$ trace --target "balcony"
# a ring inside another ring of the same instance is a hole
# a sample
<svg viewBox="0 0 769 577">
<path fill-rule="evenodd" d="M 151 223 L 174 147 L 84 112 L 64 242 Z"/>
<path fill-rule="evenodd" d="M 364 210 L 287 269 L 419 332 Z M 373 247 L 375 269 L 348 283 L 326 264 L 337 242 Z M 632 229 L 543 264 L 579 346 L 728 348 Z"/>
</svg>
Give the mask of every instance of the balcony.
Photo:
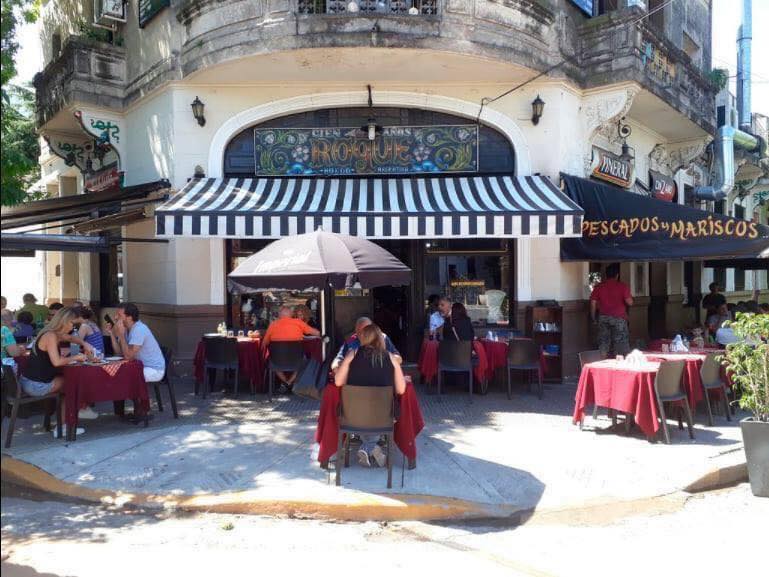
<svg viewBox="0 0 769 577">
<path fill-rule="evenodd" d="M 297 54 L 302 50 L 327 49 L 327 60 L 335 64 L 339 61 L 331 51 L 338 49 L 355 51 L 360 48 L 393 48 L 420 54 L 417 58 L 441 52 L 447 59 L 461 60 L 478 69 L 477 58 L 496 61 L 509 69 L 517 68 L 522 71 L 541 70 L 554 63 L 559 57 L 558 49 L 554 49 L 556 17 L 548 2 L 536 0 L 182 0 L 176 16 L 184 29 L 180 59 L 183 77 L 203 72 L 208 68 L 246 58 L 251 58 L 250 64 L 237 72 L 222 71 L 232 82 L 245 82 L 250 70 L 267 74 L 274 72 L 270 62 L 277 62 L 280 56 L 271 60 L 265 55 L 297 53 L 295 61 L 286 56 L 277 72 L 278 77 L 292 61 L 295 68 L 309 69 L 310 56 Z M 495 70 L 492 78 L 496 80 L 501 76 L 516 80 L 515 72 Z M 438 74 L 441 64 L 425 67 L 424 74 Z M 388 59 L 383 57 L 378 63 L 387 66 Z M 327 79 L 335 72 L 328 70 Z M 260 76 L 249 79 L 258 82 Z"/>
<path fill-rule="evenodd" d="M 591 19 L 578 30 L 582 56 L 580 63 L 583 70 L 585 87 L 590 88 L 627 81 L 635 81 L 648 91 L 688 118 L 707 133 L 712 133 L 715 128 L 715 88 L 702 71 L 694 65 L 687 54 L 675 46 L 652 25 L 646 22 L 630 24 L 644 13 L 639 8 L 630 8 Z"/>
<path fill-rule="evenodd" d="M 48 65 L 44 70 L 36 75 L 33 81 L 36 89 L 37 124 L 40 128 L 53 119 L 61 110 L 74 104 L 95 106 L 119 110 L 123 107 L 123 96 L 126 78 L 126 65 L 124 48 L 80 37 L 69 37 L 59 57 Z"/>
</svg>

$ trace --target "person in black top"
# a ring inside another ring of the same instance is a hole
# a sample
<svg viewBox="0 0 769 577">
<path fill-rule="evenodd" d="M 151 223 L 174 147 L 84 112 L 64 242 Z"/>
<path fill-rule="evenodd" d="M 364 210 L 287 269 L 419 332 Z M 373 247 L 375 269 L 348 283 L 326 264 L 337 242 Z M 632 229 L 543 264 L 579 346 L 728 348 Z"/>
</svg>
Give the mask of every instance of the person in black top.
<svg viewBox="0 0 769 577">
<path fill-rule="evenodd" d="M 442 328 L 442 339 L 452 341 L 474 341 L 475 335 L 471 320 L 468 315 L 465 306 L 461 303 L 457 303 L 452 304 L 451 314 L 446 320 Z"/>
<path fill-rule="evenodd" d="M 28 361 L 19 380 L 20 385 L 25 393 L 31 396 L 44 396 L 50 393 L 59 391 L 63 387 L 64 381 L 62 376 L 58 374 L 58 368 L 87 360 L 86 354 L 80 354 L 68 357 L 62 357 L 59 352 L 60 342 L 68 340 L 75 323 L 81 320 L 79 316 L 79 311 L 70 307 L 66 307 L 59 310 L 52 319 L 41 331 L 34 342 Z M 65 414 L 64 400 L 62 400 L 62 414 Z M 83 429 L 78 428 L 77 433 L 82 435 Z M 66 435 L 66 425 L 63 425 L 63 434 Z"/>
<path fill-rule="evenodd" d="M 723 294 L 721 294 L 719 285 L 714 282 L 709 284 L 710 293 L 703 297 L 702 302 L 702 306 L 706 311 L 706 319 L 709 317 L 717 314 L 719 307 L 726 304 L 727 302 Z"/>
<path fill-rule="evenodd" d="M 355 350 L 348 353 L 335 375 L 335 384 L 339 387 L 349 384 L 357 386 L 386 386 L 393 387 L 395 394 L 402 395 L 406 389 L 405 379 L 400 364 L 393 354 L 388 352 L 385 346 L 384 335 L 377 325 L 371 324 L 361 330 L 359 336 L 360 346 Z M 386 454 L 377 443 L 377 437 L 370 435 L 361 435 L 362 445 L 358 452 L 358 460 L 361 465 L 367 467 L 373 465 L 384 466 L 386 462 Z"/>
</svg>

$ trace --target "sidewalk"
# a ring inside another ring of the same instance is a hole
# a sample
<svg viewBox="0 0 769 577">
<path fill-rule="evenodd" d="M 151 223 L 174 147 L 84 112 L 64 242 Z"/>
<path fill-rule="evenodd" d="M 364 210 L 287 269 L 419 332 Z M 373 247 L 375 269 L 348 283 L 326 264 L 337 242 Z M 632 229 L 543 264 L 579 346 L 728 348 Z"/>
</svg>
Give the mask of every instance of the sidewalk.
<svg viewBox="0 0 769 577">
<path fill-rule="evenodd" d="M 672 445 L 650 444 L 636 432 L 633 436 L 602 431 L 611 424 L 605 415 L 594 421 L 588 417 L 583 432 L 571 423 L 575 385 L 548 386 L 543 400 L 518 389 L 511 401 L 495 389 L 485 397 L 476 396 L 472 405 L 460 390 L 445 393 L 441 401 L 422 390 L 418 391 L 426 425 L 418 440 L 418 469 L 405 472 L 401 488 L 401 455 L 396 451 L 392 490 L 387 491 L 385 470 L 359 468 L 353 455 L 350 468 L 343 471 L 343 488 L 335 488 L 333 479 L 311 459 L 318 403 L 294 397 L 278 397 L 271 405 L 262 398 L 212 396 L 207 402 L 193 396 L 191 382 L 177 382 L 181 419 L 172 420 L 169 409 L 156 414 L 147 430 L 127 423 L 110 414 L 111 404 L 96 406 L 102 414 L 97 421 L 86 421 L 87 433 L 70 445 L 43 432 L 38 417 L 19 422 L 12 449 L 3 453 L 24 463 L 3 459 L 3 475 L 31 476 L 46 489 L 92 499 L 123 500 L 137 503 L 215 510 L 358 518 L 428 518 L 482 516 L 508 517 L 517 511 L 550 511 L 646 499 L 682 490 L 701 478 L 709 479 L 702 489 L 723 479 L 712 472 L 724 468 L 738 474 L 744 460 L 738 421 L 716 417 L 716 427 L 704 427 L 705 417 L 697 414 L 694 442 L 672 425 Z M 55 479 L 22 464 L 29 463 L 52 475 Z"/>
</svg>

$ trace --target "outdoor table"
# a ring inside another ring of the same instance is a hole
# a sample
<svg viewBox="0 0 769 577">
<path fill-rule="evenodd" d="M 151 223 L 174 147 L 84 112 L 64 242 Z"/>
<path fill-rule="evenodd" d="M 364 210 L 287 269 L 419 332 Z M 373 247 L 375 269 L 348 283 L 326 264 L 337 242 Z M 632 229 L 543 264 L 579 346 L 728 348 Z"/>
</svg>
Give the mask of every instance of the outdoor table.
<svg viewBox="0 0 769 577">
<path fill-rule="evenodd" d="M 416 393 L 411 380 L 407 376 L 406 381 L 406 390 L 403 395 L 397 397 L 399 404 L 400 412 L 394 427 L 394 441 L 403 454 L 411 461 L 415 461 L 417 453 L 415 439 L 424 427 L 424 422 Z M 323 392 L 315 438 L 319 446 L 318 461 L 322 463 L 327 461 L 337 452 L 339 429 L 338 411 L 341 398 L 340 388 L 332 382 L 328 383 Z"/>
<path fill-rule="evenodd" d="M 132 400 L 134 404 L 134 413 L 137 418 L 145 418 L 149 410 L 149 400 L 147 387 L 143 374 L 143 364 L 137 360 L 122 360 L 103 364 L 79 364 L 62 367 L 62 372 L 64 379 L 63 393 L 66 401 L 66 411 L 63 419 L 67 427 L 68 440 L 75 440 L 79 408 L 96 402 L 115 401 L 116 413 L 122 414 L 122 401 Z"/>
<path fill-rule="evenodd" d="M 264 378 L 264 374 L 268 356 L 268 351 L 262 347 L 262 338 L 237 337 L 239 373 L 252 385 L 254 391 L 260 393 L 266 393 L 267 388 Z M 205 377 L 205 346 L 202 339 L 197 346 L 194 358 L 194 375 L 197 383 L 202 384 Z M 322 363 L 322 340 L 318 338 L 309 338 L 303 340 L 305 355 Z"/>
<path fill-rule="evenodd" d="M 422 376 L 427 383 L 432 382 L 438 372 L 438 354 L 439 340 L 423 340 L 418 362 L 418 368 Z M 473 368 L 473 373 L 476 380 L 480 382 L 486 380 L 489 368 L 489 365 L 486 352 L 482 343 L 477 340 L 473 342 L 473 349 L 477 356 L 478 362 Z"/>
<path fill-rule="evenodd" d="M 587 364 L 582 369 L 575 398 L 575 407 L 572 420 L 575 424 L 582 423 L 586 406 L 597 405 L 633 415 L 636 423 L 644 434 L 649 438 L 654 438 L 659 428 L 658 409 L 654 386 L 655 377 L 659 369 L 659 362 L 648 362 L 638 367 L 630 366 L 627 362 L 610 359 Z"/>
<path fill-rule="evenodd" d="M 656 339 L 651 341 L 650 341 L 646 348 L 650 351 L 657 352 L 661 352 L 663 344 L 672 345 L 672 339 Z M 709 352 L 713 352 L 721 349 L 720 345 L 714 344 L 706 343 L 703 348 L 698 348 L 690 347 L 688 352 L 699 352 L 704 351 Z"/>
</svg>

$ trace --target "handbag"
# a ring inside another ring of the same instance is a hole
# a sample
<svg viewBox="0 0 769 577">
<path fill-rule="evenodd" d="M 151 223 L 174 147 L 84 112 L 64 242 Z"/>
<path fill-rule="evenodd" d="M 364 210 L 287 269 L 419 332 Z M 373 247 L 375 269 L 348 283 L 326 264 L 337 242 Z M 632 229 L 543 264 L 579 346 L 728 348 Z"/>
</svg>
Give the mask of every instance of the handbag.
<svg viewBox="0 0 769 577">
<path fill-rule="evenodd" d="M 328 382 L 328 375 L 332 359 L 330 358 L 322 363 L 312 358 L 306 361 L 303 367 L 299 370 L 299 374 L 293 385 L 293 390 L 294 394 L 307 398 L 317 400 L 321 400 L 323 394 L 323 390 Z"/>
</svg>

